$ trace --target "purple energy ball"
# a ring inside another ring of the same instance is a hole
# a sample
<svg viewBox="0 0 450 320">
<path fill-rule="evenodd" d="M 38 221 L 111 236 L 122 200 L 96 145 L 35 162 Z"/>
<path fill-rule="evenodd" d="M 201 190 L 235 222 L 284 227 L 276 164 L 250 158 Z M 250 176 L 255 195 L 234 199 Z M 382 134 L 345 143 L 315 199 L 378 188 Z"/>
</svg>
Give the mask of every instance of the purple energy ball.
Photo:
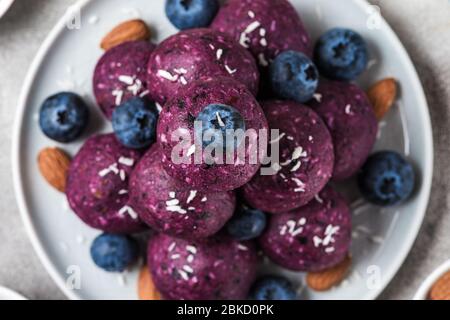
<svg viewBox="0 0 450 320">
<path fill-rule="evenodd" d="M 173 238 L 167 235 L 159 234 L 149 240 L 147 260 L 155 285 L 165 299 L 172 300 L 239 300 L 246 299 L 250 288 L 256 276 L 257 266 L 259 261 L 254 243 L 250 242 L 239 242 L 228 237 L 221 235 L 194 242 Z"/>
<path fill-rule="evenodd" d="M 212 24 L 211 28 L 224 32 L 230 35 L 244 47 L 249 49 L 256 59 L 261 67 L 267 67 L 271 61 L 279 54 L 284 51 L 291 50 L 302 52 L 309 56 L 312 54 L 312 47 L 309 35 L 305 28 L 301 19 L 293 6 L 286 0 L 229 0 L 220 10 Z"/>
<path fill-rule="evenodd" d="M 134 41 L 121 44 L 105 52 L 97 64 L 94 72 L 93 85 L 94 92 L 97 102 L 101 109 L 108 119 L 111 119 L 113 111 L 117 106 L 135 96 L 144 96 L 148 95 L 147 85 L 146 68 L 151 52 L 154 50 L 155 46 L 149 42 L 145 41 Z"/>
<path fill-rule="evenodd" d="M 83 221 L 91 227 L 112 233 L 131 233 L 143 230 L 145 226 L 140 220 L 134 209 L 129 205 L 128 186 L 128 178 L 141 156 L 140 152 L 125 148 L 118 142 L 113 134 L 94 136 L 88 139 L 72 161 L 68 174 L 66 193 L 69 204 L 72 209 L 79 217 Z"/>
<path fill-rule="evenodd" d="M 213 193 L 202 193 L 192 189 L 187 185 L 169 176 L 162 167 L 161 160 L 161 154 L 158 146 L 154 145 L 139 162 L 130 179 L 130 200 L 133 206 L 139 213 L 141 219 L 154 229 L 179 238 L 188 239 L 196 239 L 209 237 L 217 233 L 232 216 L 235 208 L 235 197 L 233 192 Z"/>
<path fill-rule="evenodd" d="M 363 90 L 353 84 L 341 82 L 322 80 L 315 96 L 308 104 L 320 115 L 327 125 L 333 138 L 335 153 L 335 166 L 333 176 L 333 180 L 340 181 L 351 177 L 358 171 L 367 159 L 375 144 L 378 130 L 378 123 L 372 106 Z"/>
<path fill-rule="evenodd" d="M 331 178 L 333 170 L 334 158 L 332 139 L 326 126 L 319 116 L 309 108 L 295 102 L 283 101 L 262 102 L 262 106 L 268 120 L 270 129 L 279 129 L 279 139 L 272 137 L 271 146 L 273 151 L 275 143 L 279 143 L 279 163 L 270 163 L 274 174 L 268 175 L 258 174 L 247 184 L 242 189 L 245 200 L 253 207 L 272 213 L 283 213 L 305 205 L 315 197 L 325 186 Z"/>
<path fill-rule="evenodd" d="M 232 40 L 228 35 L 209 29 L 193 29 L 183 31 L 167 39 L 160 44 L 151 55 L 148 65 L 148 82 L 151 96 L 156 101 L 162 104 L 175 95 L 178 90 L 186 85 L 203 77 L 210 77 L 225 76 L 230 77 L 244 84 L 253 94 L 257 93 L 259 82 L 259 73 L 255 60 L 247 51 Z"/>
<path fill-rule="evenodd" d="M 291 212 L 272 216 L 267 229 L 260 239 L 260 244 L 265 254 L 275 263 L 290 270 L 311 272 L 320 271 L 334 266 L 342 261 L 348 253 L 351 241 L 351 215 L 349 207 L 343 197 L 330 187 L 326 187 L 316 198 L 307 205 Z"/>
<path fill-rule="evenodd" d="M 159 117 L 158 130 L 158 141 L 164 154 L 163 164 L 168 174 L 179 180 L 183 181 L 194 189 L 210 192 L 217 192 L 233 190 L 247 183 L 260 168 L 260 158 L 251 150 L 258 150 L 260 130 L 268 130 L 267 121 L 261 108 L 256 100 L 244 85 L 230 78 L 225 78 L 205 78 L 189 85 L 180 90 L 177 95 L 166 103 Z M 194 122 L 199 113 L 210 104 L 222 104 L 232 106 L 241 114 L 245 122 L 246 130 L 252 130 L 256 139 L 247 139 L 245 146 L 245 160 L 238 156 L 239 149 L 235 151 L 233 163 L 227 164 L 226 157 L 223 155 L 223 164 L 210 164 L 206 161 L 205 150 L 198 150 L 194 141 Z M 183 163 L 173 163 L 172 152 L 181 145 L 177 140 L 173 141 L 173 134 L 181 131 L 185 132 L 187 137 L 191 141 L 187 147 L 182 150 L 182 158 L 188 159 Z M 196 153 L 200 154 L 200 163 L 194 161 L 197 157 Z"/>
</svg>

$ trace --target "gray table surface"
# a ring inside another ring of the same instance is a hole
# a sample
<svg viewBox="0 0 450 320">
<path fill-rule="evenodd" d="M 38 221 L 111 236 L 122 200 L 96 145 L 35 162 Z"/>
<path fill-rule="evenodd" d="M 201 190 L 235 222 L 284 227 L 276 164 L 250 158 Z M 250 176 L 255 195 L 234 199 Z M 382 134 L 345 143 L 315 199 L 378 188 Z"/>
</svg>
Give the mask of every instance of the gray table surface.
<svg viewBox="0 0 450 320">
<path fill-rule="evenodd" d="M 381 12 L 399 36 L 410 54 L 419 73 L 426 92 L 433 124 L 435 147 L 435 173 L 431 198 L 425 221 L 414 247 L 398 274 L 381 296 L 382 299 L 410 299 L 424 278 L 441 263 L 450 258 L 450 143 L 450 6 L 448 0 L 370 0 L 381 8 Z M 63 295 L 50 278 L 34 253 L 19 216 L 12 185 L 11 164 L 10 156 L 12 132 L 12 125 L 19 93 L 27 70 L 40 45 L 58 19 L 75 0 L 16 0 L 10 10 L 0 21 L 0 200 L 0 284 L 18 291 L 31 299 L 64 299 Z"/>
</svg>

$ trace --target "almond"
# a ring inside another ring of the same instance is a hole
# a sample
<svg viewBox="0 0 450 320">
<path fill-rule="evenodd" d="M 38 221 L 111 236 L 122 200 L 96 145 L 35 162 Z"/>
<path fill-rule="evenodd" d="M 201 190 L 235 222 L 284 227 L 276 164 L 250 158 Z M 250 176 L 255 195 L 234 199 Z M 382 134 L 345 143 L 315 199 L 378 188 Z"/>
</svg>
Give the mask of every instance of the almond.
<svg viewBox="0 0 450 320">
<path fill-rule="evenodd" d="M 106 35 L 103 39 L 100 46 L 103 50 L 108 50 L 118 45 L 129 41 L 146 40 L 150 39 L 151 34 L 149 29 L 144 21 L 138 19 L 134 20 L 130 20 L 122 23 L 117 26 Z"/>
<path fill-rule="evenodd" d="M 147 266 L 145 265 L 141 268 L 138 281 L 138 296 L 140 300 L 162 300 L 160 293 L 158 291 L 155 286 L 150 273 Z"/>
<path fill-rule="evenodd" d="M 378 120 L 381 120 L 390 109 L 392 106 L 397 96 L 397 84 L 394 78 L 386 78 L 376 83 L 368 90 L 367 94 L 370 101 L 371 102 Z"/>
<path fill-rule="evenodd" d="M 440 278 L 437 281 L 432 287 L 432 288 L 429 294 L 429 298 L 432 300 L 450 300 L 450 272 L 447 272 Z"/>
<path fill-rule="evenodd" d="M 335 266 L 329 269 L 323 271 L 317 272 L 311 272 L 307 274 L 306 281 L 310 288 L 316 291 L 326 291 L 330 289 L 334 286 L 340 283 L 345 277 L 351 265 L 351 259 L 348 255 L 342 262 Z"/>
<path fill-rule="evenodd" d="M 42 175 L 48 183 L 61 192 L 65 192 L 67 174 L 70 164 L 70 158 L 65 152 L 58 148 L 45 148 L 39 153 L 38 158 L 38 163 L 39 169 Z"/>
</svg>

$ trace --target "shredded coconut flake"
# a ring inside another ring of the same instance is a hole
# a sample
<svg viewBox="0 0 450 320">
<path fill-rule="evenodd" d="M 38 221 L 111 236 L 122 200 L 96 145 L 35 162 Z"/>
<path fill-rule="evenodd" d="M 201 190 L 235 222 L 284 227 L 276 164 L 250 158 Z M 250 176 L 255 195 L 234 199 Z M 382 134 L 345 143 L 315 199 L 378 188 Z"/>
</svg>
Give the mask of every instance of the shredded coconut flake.
<svg viewBox="0 0 450 320">
<path fill-rule="evenodd" d="M 119 211 L 119 215 L 121 216 L 125 216 L 123 215 L 128 214 L 131 218 L 135 220 L 138 219 L 138 214 L 129 206 L 123 206 Z"/>
</svg>

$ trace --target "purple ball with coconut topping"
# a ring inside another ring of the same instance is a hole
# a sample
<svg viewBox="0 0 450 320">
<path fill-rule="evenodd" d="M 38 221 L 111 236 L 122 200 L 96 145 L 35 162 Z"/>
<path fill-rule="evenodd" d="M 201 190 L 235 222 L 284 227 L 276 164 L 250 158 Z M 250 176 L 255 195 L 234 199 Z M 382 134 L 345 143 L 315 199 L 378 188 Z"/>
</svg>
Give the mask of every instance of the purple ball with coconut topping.
<svg viewBox="0 0 450 320">
<path fill-rule="evenodd" d="M 146 71 L 147 65 L 150 55 L 155 47 L 152 43 L 145 41 L 130 41 L 117 46 L 105 52 L 97 64 L 94 72 L 93 85 L 94 94 L 97 102 L 103 112 L 108 119 L 111 119 L 114 109 L 122 103 L 135 96 L 144 96 L 148 95 Z"/>
<path fill-rule="evenodd" d="M 148 75 L 147 79 L 152 98 L 162 104 L 175 95 L 179 89 L 203 77 L 213 77 L 224 76 L 232 78 L 244 84 L 253 94 L 257 93 L 259 82 L 259 73 L 256 63 L 251 54 L 232 40 L 228 35 L 209 29 L 191 29 L 175 34 L 162 42 L 151 55 L 148 65 Z"/>
<path fill-rule="evenodd" d="M 279 159 L 273 158 L 270 164 L 265 164 L 263 168 L 252 180 L 242 188 L 244 198 L 253 207 L 275 214 L 289 211 L 307 204 L 329 182 L 333 172 L 334 156 L 332 138 L 326 126 L 320 117 L 309 108 L 295 102 L 285 101 L 268 101 L 261 104 L 268 120 L 270 129 L 279 129 L 279 137 L 271 137 L 270 141 L 271 157 L 279 153 Z M 263 169 L 271 172 L 263 174 Z M 279 152 L 275 152 L 278 145 Z"/>
<path fill-rule="evenodd" d="M 334 266 L 342 261 L 348 254 L 351 242 L 351 215 L 349 207 L 344 198 L 330 187 L 326 187 L 315 199 L 305 206 L 287 213 L 272 216 L 266 231 L 261 237 L 259 241 L 264 253 L 275 263 L 285 268 L 296 271 L 313 272 L 320 271 Z"/>
<path fill-rule="evenodd" d="M 211 28 L 229 34 L 244 47 L 248 48 L 262 68 L 266 68 L 273 59 L 279 54 L 284 51 L 291 50 L 301 52 L 309 56 L 312 56 L 312 46 L 309 35 L 305 28 L 301 19 L 293 6 L 286 0 L 229 0 L 222 7 L 213 22 Z"/>
<path fill-rule="evenodd" d="M 124 148 L 116 139 L 114 134 L 92 136 L 88 139 L 71 162 L 68 174 L 66 190 L 67 198 L 70 206 L 80 219 L 93 228 L 112 233 L 134 233 L 145 229 L 145 225 L 141 222 L 135 209 L 129 204 L 128 185 L 128 178 L 141 156 L 141 152 Z"/>
<path fill-rule="evenodd" d="M 333 176 L 333 180 L 339 181 L 347 179 L 355 175 L 367 159 L 375 144 L 378 130 L 378 123 L 371 104 L 363 90 L 353 84 L 342 82 L 322 80 L 314 98 L 308 103 L 314 111 L 320 115 L 330 130 L 333 140 L 335 151 L 335 166 Z"/>
<path fill-rule="evenodd" d="M 217 233 L 233 215 L 235 207 L 235 196 L 233 192 L 211 193 L 204 193 L 193 189 L 189 186 L 169 176 L 162 167 L 161 158 L 162 156 L 158 146 L 154 145 L 139 162 L 130 179 L 130 198 L 132 205 L 139 213 L 141 219 L 155 230 L 175 237 L 187 239 L 196 239 L 209 237 Z"/>
<path fill-rule="evenodd" d="M 253 96 L 244 85 L 228 77 L 204 78 L 188 85 L 179 90 L 178 94 L 166 103 L 160 115 L 157 131 L 158 140 L 163 156 L 163 166 L 169 175 L 187 184 L 192 188 L 200 191 L 215 192 L 229 191 L 240 187 L 246 183 L 253 177 L 260 167 L 259 147 L 262 130 L 268 130 L 267 121 L 261 108 Z M 202 141 L 195 143 L 195 131 L 195 121 L 197 117 L 210 104 L 221 104 L 233 107 L 244 119 L 249 138 L 245 144 L 241 144 L 244 148 L 239 148 L 227 159 L 227 154 L 222 150 L 212 159 L 213 154 L 206 148 L 202 148 Z M 176 136 L 183 132 L 183 142 L 179 141 Z"/>
<path fill-rule="evenodd" d="M 259 260 L 255 246 L 253 242 L 239 242 L 223 235 L 218 235 L 207 239 L 196 241 L 188 241 L 174 238 L 160 233 L 149 240 L 147 259 L 152 278 L 157 288 L 164 298 L 170 300 L 241 300 L 246 299 L 250 288 L 255 279 Z"/>
</svg>

